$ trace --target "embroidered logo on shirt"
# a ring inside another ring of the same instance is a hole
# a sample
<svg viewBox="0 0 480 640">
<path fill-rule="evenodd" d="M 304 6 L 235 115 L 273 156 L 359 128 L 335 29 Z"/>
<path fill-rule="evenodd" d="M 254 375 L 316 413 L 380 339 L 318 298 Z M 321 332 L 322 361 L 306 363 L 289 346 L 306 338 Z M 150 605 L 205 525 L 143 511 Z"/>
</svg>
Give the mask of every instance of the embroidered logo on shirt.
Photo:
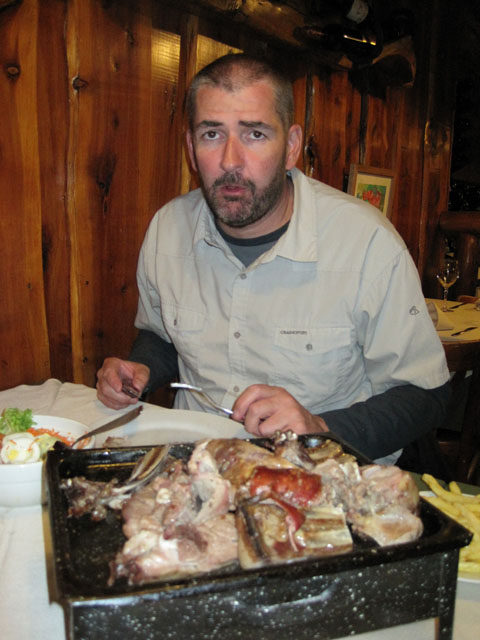
<svg viewBox="0 0 480 640">
<path fill-rule="evenodd" d="M 280 334 L 285 335 L 307 335 L 308 332 L 305 330 L 289 330 L 283 329 L 279 331 Z"/>
<path fill-rule="evenodd" d="M 411 315 L 416 315 L 420 313 L 420 312 L 416 306 L 415 305 L 410 308 L 409 313 Z"/>
</svg>

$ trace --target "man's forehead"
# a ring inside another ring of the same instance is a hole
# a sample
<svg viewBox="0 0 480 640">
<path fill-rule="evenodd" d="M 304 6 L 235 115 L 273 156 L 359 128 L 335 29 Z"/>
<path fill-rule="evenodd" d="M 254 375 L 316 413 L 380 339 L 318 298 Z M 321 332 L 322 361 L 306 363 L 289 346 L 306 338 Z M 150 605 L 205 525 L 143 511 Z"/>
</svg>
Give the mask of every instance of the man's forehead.
<svg viewBox="0 0 480 640">
<path fill-rule="evenodd" d="M 227 117 L 230 121 L 237 118 L 238 122 L 263 122 L 270 125 L 277 124 L 278 116 L 276 111 L 275 94 L 272 86 L 266 82 L 258 82 L 234 91 L 229 91 L 221 87 L 205 85 L 197 91 L 196 99 L 195 120 L 197 124 L 203 121 L 222 121 Z"/>
</svg>

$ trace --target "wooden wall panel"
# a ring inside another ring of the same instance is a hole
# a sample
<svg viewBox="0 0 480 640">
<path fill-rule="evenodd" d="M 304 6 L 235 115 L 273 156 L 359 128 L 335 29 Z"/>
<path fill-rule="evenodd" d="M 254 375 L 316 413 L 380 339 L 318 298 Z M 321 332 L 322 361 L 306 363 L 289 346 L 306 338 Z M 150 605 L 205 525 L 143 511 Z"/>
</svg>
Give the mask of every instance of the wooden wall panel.
<svg viewBox="0 0 480 640">
<path fill-rule="evenodd" d="M 176 120 L 177 104 L 176 92 L 180 45 L 178 37 L 162 29 L 152 29 L 150 11 L 141 11 L 132 3 L 118 7 L 114 4 L 106 11 L 99 2 L 77 2 L 75 6 L 74 29 L 70 34 L 68 48 L 71 59 L 70 77 L 77 78 L 76 88 L 72 88 L 72 102 L 75 115 L 70 147 L 72 171 L 69 210 L 75 244 L 72 290 L 76 292 L 73 328 L 74 377 L 87 384 L 95 384 L 95 374 L 105 354 L 110 353 L 126 356 L 134 335 L 133 323 L 137 297 L 135 274 L 138 253 L 147 225 L 156 209 L 178 192 L 179 178 L 178 174 L 180 146 L 177 127 L 172 131 L 172 121 Z M 75 55 L 81 46 L 81 56 Z M 151 3 L 143 2 L 144 9 Z"/>
<path fill-rule="evenodd" d="M 345 175 L 352 160 L 358 153 L 358 121 L 352 121 L 352 115 L 354 111 L 358 116 L 358 93 L 356 96 L 345 72 L 318 72 L 311 77 L 310 84 L 311 95 L 309 99 L 311 104 L 307 118 L 304 125 L 306 143 L 308 150 L 307 155 L 311 166 L 307 168 L 309 175 L 339 189 L 343 189 L 344 185 Z"/>
<path fill-rule="evenodd" d="M 35 383 L 47 378 L 50 372 L 49 341 L 47 332 L 42 257 L 41 187 L 39 153 L 39 133 L 36 74 L 37 69 L 38 8 L 35 2 L 4 9 L 0 14 L 0 87 L 0 186 L 1 200 L 0 223 L 1 254 L 0 265 L 0 389 L 26 382 Z"/>
<path fill-rule="evenodd" d="M 67 165 L 66 160 L 69 126 L 69 105 L 67 97 L 68 79 L 64 27 L 67 16 L 67 4 L 62 0 L 55 0 L 38 4 L 38 38 L 36 75 L 37 79 L 38 147 L 40 167 L 42 247 L 45 299 L 51 372 L 58 379 L 73 379 L 71 331 L 70 262 L 70 244 L 67 211 Z"/>
</svg>

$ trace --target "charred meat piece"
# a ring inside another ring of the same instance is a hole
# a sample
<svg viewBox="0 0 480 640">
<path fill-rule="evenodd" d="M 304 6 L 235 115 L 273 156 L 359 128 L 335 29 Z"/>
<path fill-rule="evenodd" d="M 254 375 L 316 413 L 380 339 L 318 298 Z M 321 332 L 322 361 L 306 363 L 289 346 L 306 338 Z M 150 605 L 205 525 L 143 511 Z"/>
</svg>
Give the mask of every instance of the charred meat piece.
<svg viewBox="0 0 480 640">
<path fill-rule="evenodd" d="M 90 512 L 92 520 L 97 521 L 104 519 L 106 517 L 108 508 L 115 509 L 121 509 L 122 503 L 129 498 L 127 494 L 117 496 L 113 490 L 117 487 L 118 482 L 115 478 L 108 482 L 91 481 L 81 476 L 77 477 L 65 479 L 60 486 L 65 492 L 69 503 L 68 516 L 79 517 Z"/>
<path fill-rule="evenodd" d="M 265 565 L 282 563 L 302 559 L 344 553 L 352 549 L 352 538 L 345 519 L 345 514 L 341 508 L 316 506 L 308 509 L 298 509 L 278 500 L 267 500 L 261 502 L 245 501 L 239 505 L 236 515 L 236 523 L 238 534 L 238 550 L 240 566 L 245 569 L 257 568 Z"/>
<path fill-rule="evenodd" d="M 411 475 L 403 471 L 398 466 L 386 466 L 373 464 L 364 466 L 359 468 L 362 479 L 361 493 L 357 497 L 357 503 L 361 512 L 376 512 L 384 510 L 392 505 L 400 506 L 412 512 L 416 512 L 419 502 L 419 492 Z"/>
<path fill-rule="evenodd" d="M 415 540 L 419 538 L 423 531 L 422 520 L 405 508 L 393 506 L 384 511 L 366 515 L 355 515 L 352 524 L 352 528 L 358 535 L 372 539 L 381 546 L 389 546 L 395 544 L 401 544 Z"/>
<path fill-rule="evenodd" d="M 176 462 L 169 455 L 170 445 L 165 445 L 161 447 L 154 447 L 137 461 L 128 480 L 121 484 L 115 478 L 108 482 L 91 481 L 83 477 L 70 478 L 63 480 L 60 486 L 65 492 L 69 501 L 69 516 L 78 516 L 91 512 L 93 520 L 100 520 L 106 518 L 107 508 L 120 509 L 129 496 L 139 488 L 150 481 L 170 465 Z"/>
<path fill-rule="evenodd" d="M 298 467 L 311 471 L 316 464 L 305 448 L 299 441 L 297 435 L 289 430 L 285 432 L 276 432 L 273 437 L 274 453 L 276 457 L 284 458 Z"/>
<path fill-rule="evenodd" d="M 278 457 L 271 451 L 244 440 L 238 439 L 212 439 L 207 442 L 205 446 L 215 461 L 219 472 L 222 476 L 230 481 L 235 488 L 244 485 L 257 466 L 262 466 L 272 468 L 295 468 L 295 465 L 284 458 Z"/>
<path fill-rule="evenodd" d="M 129 539 L 111 564 L 110 584 L 120 577 L 126 577 L 130 585 L 154 580 L 196 575 L 237 561 L 237 536 L 233 514 L 229 513 L 231 506 L 231 484 L 216 472 L 209 459 L 202 454 L 200 447 L 191 463 L 192 473 L 178 465 L 138 491 L 125 504 L 122 512 L 124 523 L 123 532 Z"/>
<path fill-rule="evenodd" d="M 233 514 L 228 513 L 195 526 L 186 524 L 177 528 L 171 537 L 166 538 L 160 525 L 157 530 L 143 529 L 128 540 L 111 565 L 110 585 L 119 577 L 126 577 L 130 584 L 138 584 L 161 579 L 171 579 L 197 575 L 229 564 L 237 560 L 237 534 Z"/>
<path fill-rule="evenodd" d="M 281 496 L 283 499 L 291 504 L 303 507 L 307 507 L 318 502 L 321 498 L 322 485 L 321 476 L 309 473 L 301 469 L 275 469 L 259 466 L 255 468 L 247 484 L 251 496 L 270 497 L 273 495 Z"/>
</svg>

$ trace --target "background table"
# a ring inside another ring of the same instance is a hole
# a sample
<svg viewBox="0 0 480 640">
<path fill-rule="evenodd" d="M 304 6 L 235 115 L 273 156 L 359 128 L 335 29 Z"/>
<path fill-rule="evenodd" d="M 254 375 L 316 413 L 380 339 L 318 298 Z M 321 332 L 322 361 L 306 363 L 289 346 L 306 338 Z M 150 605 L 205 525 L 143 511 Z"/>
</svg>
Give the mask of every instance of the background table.
<svg viewBox="0 0 480 640">
<path fill-rule="evenodd" d="M 478 483 L 480 479 L 480 311 L 475 309 L 475 304 L 469 303 L 458 306 L 459 302 L 453 301 L 447 304 L 454 311 L 445 313 L 439 312 L 437 332 L 443 344 L 451 377 L 452 396 L 445 425 L 437 431 L 437 439 L 456 480 Z M 459 335 L 451 335 L 473 325 L 478 328 Z M 442 300 L 426 300 L 435 305 L 437 310 L 441 310 Z M 443 328 L 448 324 L 450 328 Z"/>
<path fill-rule="evenodd" d="M 428 299 L 427 297 L 426 301 L 434 304 L 440 316 L 437 331 L 442 342 L 449 342 L 476 341 L 480 340 L 480 311 L 476 309 L 474 303 L 467 303 L 457 307 L 460 303 L 456 301 L 449 301 L 447 304 L 448 308 L 456 307 L 450 312 L 445 313 L 441 311 L 443 305 L 443 301 L 436 299 Z M 457 336 L 451 335 L 470 326 L 476 326 L 477 328 Z M 443 328 L 445 324 L 449 324 L 449 328 Z"/>
</svg>

